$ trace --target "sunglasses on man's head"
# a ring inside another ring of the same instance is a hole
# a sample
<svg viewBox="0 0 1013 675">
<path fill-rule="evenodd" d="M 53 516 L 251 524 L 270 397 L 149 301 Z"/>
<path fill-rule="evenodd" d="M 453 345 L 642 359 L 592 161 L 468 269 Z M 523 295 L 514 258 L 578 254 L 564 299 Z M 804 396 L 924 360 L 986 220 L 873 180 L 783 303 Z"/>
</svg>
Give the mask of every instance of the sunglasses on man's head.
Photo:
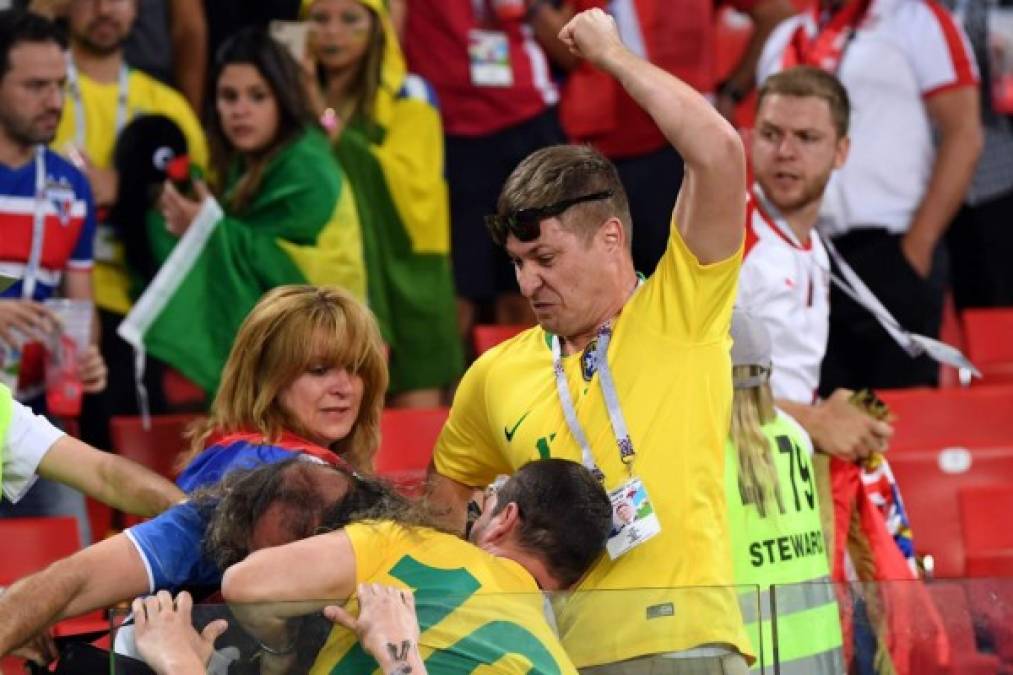
<svg viewBox="0 0 1013 675">
<path fill-rule="evenodd" d="M 513 234 L 520 242 L 529 242 L 538 238 L 540 234 L 540 224 L 542 220 L 560 215 L 573 206 L 586 202 L 608 199 L 613 196 L 613 190 L 605 190 L 559 201 L 550 205 L 520 209 L 504 215 L 490 215 L 485 218 L 486 226 L 496 244 L 502 246 L 505 242 L 508 235 Z"/>
</svg>

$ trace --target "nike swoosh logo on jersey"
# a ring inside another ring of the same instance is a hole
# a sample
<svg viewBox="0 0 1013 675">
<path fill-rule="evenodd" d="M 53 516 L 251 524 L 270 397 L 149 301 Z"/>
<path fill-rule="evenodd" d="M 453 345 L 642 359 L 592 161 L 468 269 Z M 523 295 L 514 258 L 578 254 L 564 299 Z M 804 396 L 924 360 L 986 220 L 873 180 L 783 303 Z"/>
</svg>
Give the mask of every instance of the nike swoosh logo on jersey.
<svg viewBox="0 0 1013 675">
<path fill-rule="evenodd" d="M 517 430 L 521 424 L 529 414 L 531 411 L 527 411 L 516 423 L 511 430 L 506 428 L 508 427 L 504 427 L 504 434 L 507 442 L 511 442 Z"/>
</svg>

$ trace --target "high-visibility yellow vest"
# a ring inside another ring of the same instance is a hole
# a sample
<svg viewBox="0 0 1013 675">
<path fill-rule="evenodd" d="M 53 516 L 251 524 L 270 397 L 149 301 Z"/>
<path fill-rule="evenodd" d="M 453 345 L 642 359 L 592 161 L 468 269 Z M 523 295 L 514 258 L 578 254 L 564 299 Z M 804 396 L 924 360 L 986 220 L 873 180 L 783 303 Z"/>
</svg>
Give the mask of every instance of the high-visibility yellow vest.
<svg viewBox="0 0 1013 675">
<path fill-rule="evenodd" d="M 4 450 L 6 444 L 7 436 L 13 412 L 13 395 L 9 388 L 5 385 L 0 384 L 0 488 L 2 488 L 3 482 Z"/>
<path fill-rule="evenodd" d="M 819 502 L 808 443 L 796 423 L 780 413 L 776 419 L 763 427 L 777 470 L 782 500 L 768 499 L 765 516 L 761 516 L 755 504 L 745 503 L 739 488 L 737 451 L 730 440 L 726 444 L 725 482 L 736 584 L 743 587 L 740 598 L 746 629 L 758 658 L 753 671 L 773 674 L 775 659 L 780 665 L 780 674 L 833 675 L 844 672 L 840 621 L 833 587 L 830 583 L 828 561 L 819 512 Z"/>
</svg>

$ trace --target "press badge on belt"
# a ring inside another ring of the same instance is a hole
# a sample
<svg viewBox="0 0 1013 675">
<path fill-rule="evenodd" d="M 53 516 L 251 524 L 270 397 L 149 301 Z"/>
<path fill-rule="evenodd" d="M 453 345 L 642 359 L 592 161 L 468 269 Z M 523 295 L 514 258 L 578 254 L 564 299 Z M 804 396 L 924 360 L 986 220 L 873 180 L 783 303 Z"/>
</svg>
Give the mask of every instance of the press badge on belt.
<svg viewBox="0 0 1013 675">
<path fill-rule="evenodd" d="M 658 534 L 661 530 L 660 523 L 642 481 L 638 478 L 633 478 L 609 493 L 613 514 L 613 528 L 607 543 L 607 550 L 611 559 L 614 560 Z"/>
<path fill-rule="evenodd" d="M 483 87 L 509 87 L 513 85 L 513 74 L 510 62 L 509 42 L 505 32 L 473 29 L 468 33 L 468 50 L 470 66 L 470 72 L 472 84 Z"/>
</svg>

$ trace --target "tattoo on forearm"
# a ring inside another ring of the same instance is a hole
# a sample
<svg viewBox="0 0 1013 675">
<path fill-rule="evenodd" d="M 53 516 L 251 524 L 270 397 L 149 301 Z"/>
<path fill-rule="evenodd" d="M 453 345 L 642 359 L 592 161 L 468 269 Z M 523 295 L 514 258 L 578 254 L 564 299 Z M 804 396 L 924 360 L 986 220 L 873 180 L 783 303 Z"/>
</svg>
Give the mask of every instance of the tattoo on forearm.
<svg viewBox="0 0 1013 675">
<path fill-rule="evenodd" d="M 392 660 L 397 664 L 393 669 L 389 671 L 388 675 L 407 675 L 413 672 L 411 665 L 407 663 L 409 654 L 413 643 L 409 640 L 403 640 L 399 645 L 392 643 L 387 643 L 386 647 Z"/>
</svg>

